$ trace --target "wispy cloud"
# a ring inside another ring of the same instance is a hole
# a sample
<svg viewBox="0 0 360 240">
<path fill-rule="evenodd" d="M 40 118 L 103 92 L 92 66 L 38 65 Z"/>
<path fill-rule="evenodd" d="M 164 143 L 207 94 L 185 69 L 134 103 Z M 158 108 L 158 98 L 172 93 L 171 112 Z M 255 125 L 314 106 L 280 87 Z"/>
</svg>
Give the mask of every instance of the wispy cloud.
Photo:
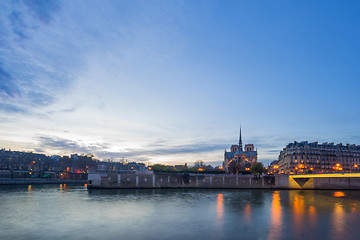
<svg viewBox="0 0 360 240">
<path fill-rule="evenodd" d="M 69 61 L 65 64 L 58 64 L 64 61 L 64 52 L 71 56 L 74 52 L 68 52 L 63 43 L 62 33 L 54 30 L 53 24 L 59 20 L 58 18 L 61 11 L 61 5 L 59 1 L 55 0 L 44 1 L 36 0 L 28 0 L 24 1 L 10 1 L 1 3 L 0 16 L 0 99 L 3 104 L 0 105 L 0 110 L 7 112 L 21 112 L 25 113 L 32 108 L 37 107 L 46 106 L 53 103 L 59 91 L 64 89 L 69 85 L 71 72 L 69 70 Z M 67 57 L 64 62 L 68 61 L 72 57 Z"/>
<path fill-rule="evenodd" d="M 26 109 L 19 107 L 13 104 L 7 103 L 0 103 L 0 109 L 4 110 L 9 113 L 26 113 L 27 111 Z"/>
<path fill-rule="evenodd" d="M 58 0 L 49 0 L 45 1 L 41 0 L 23 0 L 22 2 L 26 5 L 33 14 L 35 18 L 42 22 L 42 23 L 47 24 L 52 20 L 53 16 L 56 12 L 60 10 L 60 1 Z"/>
<path fill-rule="evenodd" d="M 94 153 L 105 150 L 109 147 L 105 144 L 99 144 L 99 143 L 88 145 L 81 144 L 80 142 L 72 140 L 66 139 L 41 136 L 40 138 L 39 136 L 40 147 L 46 149 L 50 148 L 54 150 L 59 150 L 63 152 L 71 153 L 75 152 L 82 153 Z"/>
<path fill-rule="evenodd" d="M 70 107 L 57 110 L 55 110 L 47 111 L 45 114 L 45 116 L 54 114 L 59 113 L 71 113 L 76 111 L 78 107 L 74 106 Z"/>
<path fill-rule="evenodd" d="M 50 149 L 53 151 L 59 151 L 65 153 L 91 153 L 100 158 L 105 159 L 113 158 L 118 159 L 125 157 L 131 160 L 142 161 L 148 161 L 155 156 L 174 155 L 199 154 L 217 151 L 222 151 L 224 148 L 224 144 L 210 143 L 198 143 L 194 142 L 193 144 L 177 145 L 170 146 L 165 144 L 154 143 L 149 145 L 144 149 L 134 148 L 128 148 L 123 151 L 115 151 L 110 150 L 111 144 L 109 143 L 102 143 L 84 144 L 79 141 L 70 140 L 68 139 L 45 136 L 41 136 L 38 138 L 39 144 L 39 149 Z"/>
<path fill-rule="evenodd" d="M 2 117 L 1 115 L 0 119 L 0 123 L 6 123 L 18 121 L 19 120 L 14 118 Z"/>
</svg>

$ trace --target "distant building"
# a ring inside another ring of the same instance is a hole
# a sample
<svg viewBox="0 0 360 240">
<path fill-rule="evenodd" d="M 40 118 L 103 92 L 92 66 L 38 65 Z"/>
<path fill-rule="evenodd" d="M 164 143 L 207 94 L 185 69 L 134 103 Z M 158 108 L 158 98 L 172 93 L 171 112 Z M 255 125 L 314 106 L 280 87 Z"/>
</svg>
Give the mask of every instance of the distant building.
<svg viewBox="0 0 360 240">
<path fill-rule="evenodd" d="M 288 174 L 307 173 L 323 173 L 332 172 L 355 171 L 359 171 L 360 157 L 360 146 L 355 144 L 351 145 L 350 144 L 344 145 L 340 144 L 328 143 L 318 144 L 318 142 L 308 143 L 307 141 L 301 142 L 295 142 L 289 144 L 280 152 L 279 159 L 279 172 Z"/>
<path fill-rule="evenodd" d="M 279 161 L 277 160 L 275 160 L 271 162 L 267 168 L 267 173 L 270 174 L 278 174 L 279 172 Z"/>
<path fill-rule="evenodd" d="M 70 172 L 75 172 L 82 173 L 86 172 L 90 169 L 95 169 L 99 161 L 93 159 L 93 155 L 79 155 L 75 154 L 71 155 L 71 159 L 69 156 L 60 156 L 54 155 L 50 157 L 43 154 L 39 154 L 30 152 L 12 151 L 10 150 L 0 149 L 0 169 L 3 170 L 18 171 L 20 177 L 25 176 L 19 172 L 24 171 L 24 173 L 28 173 L 32 176 L 40 175 L 44 175 L 44 172 L 55 172 L 57 173 L 65 171 Z M 16 177 L 17 175 L 13 173 L 13 177 Z"/>
<path fill-rule="evenodd" d="M 224 170 L 229 173 L 238 173 L 241 171 L 246 171 L 250 170 L 251 166 L 255 163 L 257 162 L 257 152 L 254 148 L 254 144 L 246 144 L 243 151 L 242 140 L 241 131 L 241 127 L 240 129 L 239 144 L 237 145 L 232 145 L 229 153 L 225 148 L 223 167 Z"/>
<path fill-rule="evenodd" d="M 144 163 L 130 162 L 126 165 L 124 166 L 126 166 L 125 169 L 128 170 L 133 170 L 142 171 L 146 170 L 146 167 Z"/>
<path fill-rule="evenodd" d="M 185 171 L 187 169 L 187 165 L 186 164 L 184 165 L 175 165 L 174 167 L 176 171 Z"/>
</svg>

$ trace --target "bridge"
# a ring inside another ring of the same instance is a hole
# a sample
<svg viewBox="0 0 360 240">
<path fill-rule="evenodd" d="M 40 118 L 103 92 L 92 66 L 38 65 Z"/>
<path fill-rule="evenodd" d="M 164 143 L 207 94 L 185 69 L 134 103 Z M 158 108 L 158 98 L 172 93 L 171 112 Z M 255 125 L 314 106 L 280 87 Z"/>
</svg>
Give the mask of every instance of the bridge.
<svg viewBox="0 0 360 240">
<path fill-rule="evenodd" d="M 360 190 L 360 173 L 330 173 L 328 174 L 311 174 L 291 175 L 287 175 L 288 181 L 287 186 L 291 189 L 350 189 L 356 189 Z M 279 187 L 286 187 L 286 180 L 281 178 L 281 183 Z M 284 176 L 279 176 L 282 177 Z"/>
</svg>

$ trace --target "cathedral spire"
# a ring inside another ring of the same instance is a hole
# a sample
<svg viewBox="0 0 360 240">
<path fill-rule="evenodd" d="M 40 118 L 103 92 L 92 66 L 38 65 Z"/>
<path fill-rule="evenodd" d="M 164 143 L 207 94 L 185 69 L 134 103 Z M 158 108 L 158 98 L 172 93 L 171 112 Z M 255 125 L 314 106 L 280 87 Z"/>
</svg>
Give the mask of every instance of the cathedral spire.
<svg viewBox="0 0 360 240">
<path fill-rule="evenodd" d="M 242 148 L 242 142 L 241 129 L 241 124 L 240 126 L 240 130 L 239 143 L 239 150 L 242 150 L 240 151 L 244 150 Z"/>
</svg>

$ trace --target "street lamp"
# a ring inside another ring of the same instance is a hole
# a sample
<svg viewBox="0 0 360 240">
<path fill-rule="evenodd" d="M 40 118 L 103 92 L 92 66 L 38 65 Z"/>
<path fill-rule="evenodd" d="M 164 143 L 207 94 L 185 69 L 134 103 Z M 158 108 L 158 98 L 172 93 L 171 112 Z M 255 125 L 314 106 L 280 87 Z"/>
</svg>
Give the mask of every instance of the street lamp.
<svg viewBox="0 0 360 240">
<path fill-rule="evenodd" d="M 333 169 L 338 171 L 342 171 L 343 170 L 342 166 L 341 168 L 339 163 L 337 163 L 333 168 Z"/>
</svg>

